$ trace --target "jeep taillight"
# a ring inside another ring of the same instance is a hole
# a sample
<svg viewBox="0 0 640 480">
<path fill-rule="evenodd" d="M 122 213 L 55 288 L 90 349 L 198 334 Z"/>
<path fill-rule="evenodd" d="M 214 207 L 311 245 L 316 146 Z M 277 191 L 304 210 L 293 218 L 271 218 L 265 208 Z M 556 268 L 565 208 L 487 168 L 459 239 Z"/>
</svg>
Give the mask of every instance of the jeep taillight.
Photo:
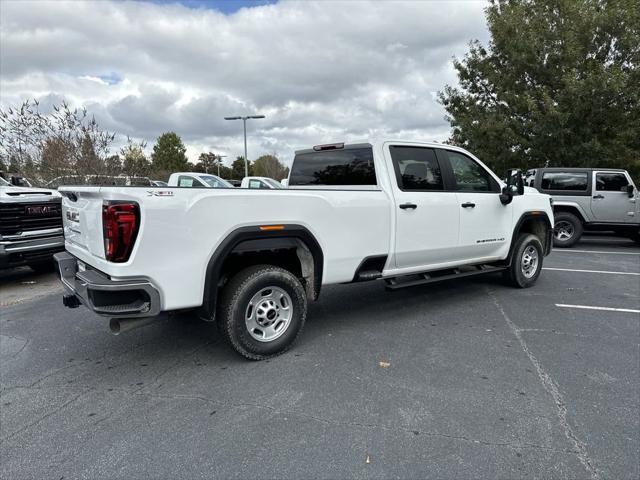
<svg viewBox="0 0 640 480">
<path fill-rule="evenodd" d="M 103 232 L 105 252 L 105 257 L 107 261 L 122 263 L 128 260 L 136 240 L 140 221 L 140 216 L 138 204 L 134 202 L 111 202 L 105 201 L 103 205 L 102 217 L 103 221 Z"/>
</svg>

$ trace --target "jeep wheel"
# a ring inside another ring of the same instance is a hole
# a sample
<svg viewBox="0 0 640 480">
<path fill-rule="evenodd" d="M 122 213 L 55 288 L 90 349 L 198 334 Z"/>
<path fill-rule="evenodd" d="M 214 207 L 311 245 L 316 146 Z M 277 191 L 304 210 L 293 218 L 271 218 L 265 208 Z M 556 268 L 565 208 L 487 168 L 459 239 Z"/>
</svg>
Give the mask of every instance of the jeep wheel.
<svg viewBox="0 0 640 480">
<path fill-rule="evenodd" d="M 515 245 L 510 267 L 504 273 L 505 279 L 513 286 L 520 288 L 526 288 L 532 286 L 537 280 L 542 269 L 543 259 L 544 256 L 542 244 L 537 236 L 530 234 L 521 234 Z"/>
<path fill-rule="evenodd" d="M 583 231 L 582 221 L 573 214 L 566 212 L 561 212 L 555 215 L 555 221 L 553 233 L 554 237 L 554 246 L 560 248 L 573 246 L 578 241 L 582 235 Z"/>
<path fill-rule="evenodd" d="M 219 328 L 226 339 L 239 354 L 251 360 L 261 360 L 283 353 L 292 345 L 302 330 L 306 319 L 307 303 L 305 291 L 299 280 L 290 272 L 278 267 L 267 265 L 257 265 L 238 272 L 223 289 L 217 317 Z"/>
</svg>

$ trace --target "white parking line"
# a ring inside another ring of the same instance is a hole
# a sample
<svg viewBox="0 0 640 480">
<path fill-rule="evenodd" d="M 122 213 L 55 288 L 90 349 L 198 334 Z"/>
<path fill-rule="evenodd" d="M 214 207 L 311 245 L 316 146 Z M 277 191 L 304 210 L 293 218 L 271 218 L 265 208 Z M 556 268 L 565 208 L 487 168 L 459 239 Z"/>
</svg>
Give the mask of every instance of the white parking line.
<svg viewBox="0 0 640 480">
<path fill-rule="evenodd" d="M 558 307 L 565 308 L 584 309 L 604 311 L 626 312 L 629 313 L 640 313 L 640 310 L 632 309 L 618 308 L 606 307 L 590 306 L 580 305 L 558 304 L 554 304 Z"/>
<path fill-rule="evenodd" d="M 560 271 L 572 272 L 591 273 L 608 274 L 623 275 L 640 276 L 640 273 L 630 272 L 621 272 L 607 271 L 591 270 L 573 269 L 561 268 L 547 267 L 543 267 L 543 270 Z"/>
<path fill-rule="evenodd" d="M 556 253 L 556 252 L 569 253 L 584 253 L 607 254 L 630 255 L 640 255 L 640 252 L 624 252 L 608 251 L 588 250 L 566 249 L 555 249 L 551 252 Z"/>
</svg>

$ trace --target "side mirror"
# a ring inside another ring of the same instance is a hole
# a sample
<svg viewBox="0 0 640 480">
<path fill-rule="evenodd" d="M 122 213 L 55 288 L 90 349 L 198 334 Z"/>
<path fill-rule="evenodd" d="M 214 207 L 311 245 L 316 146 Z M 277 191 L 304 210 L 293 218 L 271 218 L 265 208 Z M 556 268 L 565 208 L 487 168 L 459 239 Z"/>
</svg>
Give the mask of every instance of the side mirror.
<svg viewBox="0 0 640 480">
<path fill-rule="evenodd" d="M 633 185 L 631 184 L 630 184 L 625 187 L 622 188 L 623 191 L 627 191 L 626 192 L 629 198 L 633 198 L 635 193 L 635 189 Z"/>
<path fill-rule="evenodd" d="M 524 195 L 524 182 L 521 170 L 517 169 L 511 169 L 506 172 L 506 185 L 503 189 L 500 195 L 501 203 L 505 205 L 511 203 L 513 196 L 518 195 Z"/>
</svg>

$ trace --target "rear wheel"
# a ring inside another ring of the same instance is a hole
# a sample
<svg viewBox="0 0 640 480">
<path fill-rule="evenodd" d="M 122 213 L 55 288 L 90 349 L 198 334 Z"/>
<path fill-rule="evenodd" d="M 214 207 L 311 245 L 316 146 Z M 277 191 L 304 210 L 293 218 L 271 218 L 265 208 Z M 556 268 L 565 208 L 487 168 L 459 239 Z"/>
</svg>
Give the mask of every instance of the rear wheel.
<svg viewBox="0 0 640 480">
<path fill-rule="evenodd" d="M 582 223 L 579 218 L 572 214 L 567 212 L 560 212 L 555 215 L 555 221 L 553 234 L 554 236 L 554 246 L 560 248 L 573 246 L 578 241 L 582 235 L 583 231 Z"/>
<path fill-rule="evenodd" d="M 283 353 L 292 345 L 302 331 L 306 318 L 307 302 L 304 288 L 298 279 L 290 272 L 281 268 L 269 265 L 256 265 L 241 271 L 234 276 L 224 288 L 218 310 L 217 321 L 221 331 L 226 339 L 237 352 L 246 358 L 253 360 L 260 360 Z"/>
<path fill-rule="evenodd" d="M 520 288 L 527 288 L 535 284 L 540 274 L 542 267 L 544 254 L 542 244 L 537 236 L 530 234 L 521 234 L 516 242 L 510 267 L 504 273 L 505 279 L 513 286 Z"/>
</svg>

